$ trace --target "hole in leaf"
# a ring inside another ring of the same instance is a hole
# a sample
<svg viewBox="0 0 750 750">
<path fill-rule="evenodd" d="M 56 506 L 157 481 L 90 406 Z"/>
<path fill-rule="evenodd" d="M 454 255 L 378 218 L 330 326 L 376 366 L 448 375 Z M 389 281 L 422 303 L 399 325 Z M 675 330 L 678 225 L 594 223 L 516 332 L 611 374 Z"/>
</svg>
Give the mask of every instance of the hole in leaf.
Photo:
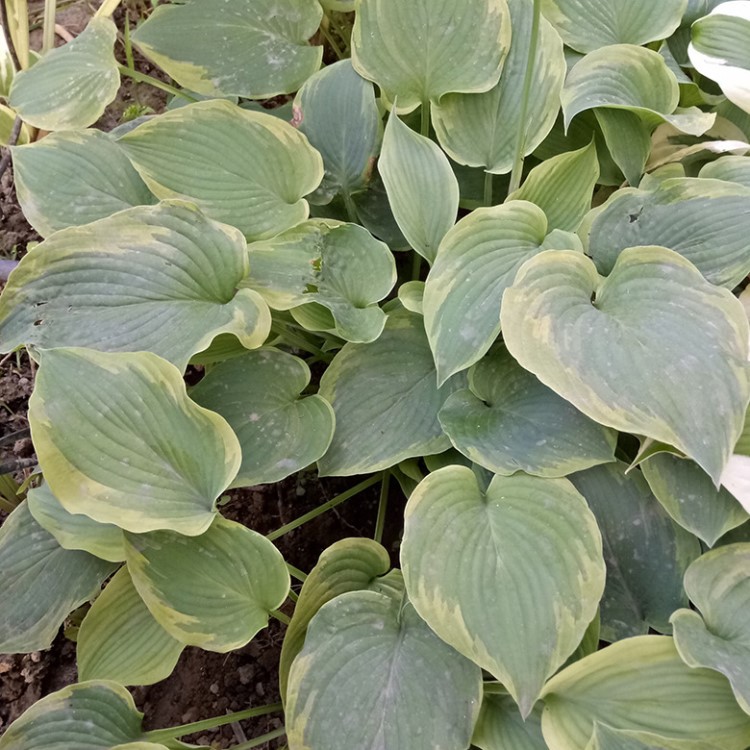
<svg viewBox="0 0 750 750">
<path fill-rule="evenodd" d="M 641 207 L 638 211 L 629 214 L 628 217 L 629 223 L 633 223 L 637 221 L 640 217 L 644 209 Z"/>
<path fill-rule="evenodd" d="M 42 320 L 44 319 L 38 319 L 34 321 L 33 325 L 36 326 L 42 325 L 44 321 Z"/>
</svg>

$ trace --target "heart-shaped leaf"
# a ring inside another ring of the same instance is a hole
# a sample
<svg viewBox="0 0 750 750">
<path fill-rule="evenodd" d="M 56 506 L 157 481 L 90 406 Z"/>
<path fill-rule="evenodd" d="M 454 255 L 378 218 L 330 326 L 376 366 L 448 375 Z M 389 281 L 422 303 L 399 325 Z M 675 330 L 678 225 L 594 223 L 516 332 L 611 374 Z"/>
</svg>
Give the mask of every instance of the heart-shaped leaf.
<svg viewBox="0 0 750 750">
<path fill-rule="evenodd" d="M 147 121 L 122 137 L 119 141 L 152 192 L 160 198 L 181 197 L 194 201 L 210 217 L 237 227 L 251 240 L 270 237 L 306 219 L 310 209 L 303 197 L 317 188 L 324 174 L 322 158 L 296 129 L 272 115 L 246 110 L 223 100 L 210 100 L 178 108 Z"/>
<path fill-rule="evenodd" d="M 399 108 L 412 109 L 422 103 L 439 100 L 445 94 L 451 92 L 484 92 L 497 83 L 508 48 L 511 33 L 506 0 L 476 0 L 468 5 L 461 0 L 438 2 L 434 0 L 415 0 L 406 4 L 398 0 L 369 0 L 358 8 L 352 35 L 352 61 L 357 73 L 379 85 L 392 102 L 397 97 Z"/>
<path fill-rule="evenodd" d="M 242 450 L 242 463 L 232 486 L 248 486 L 277 482 L 315 462 L 326 452 L 334 433 L 334 415 L 331 407 L 319 394 L 301 398 L 300 394 L 310 382 L 310 370 L 303 360 L 275 349 L 263 349 L 217 364 L 189 394 L 198 404 L 223 416 L 238 437 Z"/>
<path fill-rule="evenodd" d="M 643 435 L 679 448 L 698 463 L 717 483 L 741 430 L 750 393 L 747 370 L 748 324 L 740 303 L 726 290 L 713 287 L 685 258 L 666 248 L 641 247 L 622 251 L 609 277 L 601 281 L 591 260 L 579 253 L 560 251 L 542 253 L 526 263 L 504 296 L 501 321 L 506 346 L 522 366 L 592 419 L 618 430 Z"/>
<path fill-rule="evenodd" d="M 80 346 L 107 351 L 152 351 L 184 369 L 193 354 L 207 347 L 215 336 L 225 331 L 234 334 L 246 348 L 256 348 L 264 342 L 270 330 L 270 311 L 260 295 L 248 289 L 236 289 L 248 270 L 246 243 L 237 230 L 207 219 L 191 205 L 180 202 L 169 202 L 150 207 L 136 207 L 82 227 L 73 227 L 56 233 L 23 258 L 0 301 L 0 350 L 8 352 L 23 344 L 43 347 Z"/>
<path fill-rule="evenodd" d="M 287 597 L 290 581 L 283 557 L 273 544 L 264 537 L 240 524 L 217 517 L 208 530 L 200 536 L 189 537 L 173 532 L 159 532 L 143 535 L 127 534 L 127 562 L 134 586 L 158 623 L 174 638 L 183 643 L 222 653 L 242 647 L 267 625 L 270 612 L 278 609 Z"/>
<path fill-rule="evenodd" d="M 216 498 L 230 484 L 241 464 L 240 445 L 224 418 L 198 406 L 187 397 L 181 374 L 174 366 L 150 353 L 114 354 L 73 348 L 46 350 L 42 356 L 35 388 L 29 403 L 29 420 L 39 462 L 51 490 L 68 512 L 85 514 L 101 523 L 110 523 L 136 533 L 168 528 L 190 536 L 203 533 L 214 519 Z"/>
<path fill-rule="evenodd" d="M 220 95 L 263 99 L 296 91 L 308 77 L 317 71 L 322 61 L 323 47 L 309 45 L 308 40 L 317 32 L 322 16 L 322 10 L 318 3 L 305 0 L 286 0 L 280 4 L 274 0 L 224 0 L 220 4 L 200 0 L 187 0 L 179 4 L 159 6 L 132 34 L 132 40 L 142 52 L 182 86 L 192 91 L 211 96 Z"/>
<path fill-rule="evenodd" d="M 127 567 L 122 567 L 94 603 L 82 622 L 77 639 L 77 663 L 79 680 L 109 680 L 125 685 L 149 685 L 166 678 L 171 674 L 184 647 L 161 627 L 151 614 L 134 587 Z"/>
<path fill-rule="evenodd" d="M 689 597 L 702 614 L 686 608 L 675 612 L 672 618 L 675 643 L 682 659 L 692 668 L 705 667 L 721 673 L 729 680 L 737 700 L 745 712 L 750 714 L 750 544 L 732 544 L 706 553 L 691 565 L 685 576 L 685 587 Z"/>
<path fill-rule="evenodd" d="M 421 619 L 408 601 L 371 591 L 357 591 L 340 595 L 323 606 L 310 623 L 304 647 L 292 666 L 287 697 L 287 730 L 291 747 L 313 750 L 350 750 L 354 748 L 380 748 L 387 750 L 464 750 L 468 745 L 481 703 L 481 672 L 477 667 L 440 640 Z"/>
<path fill-rule="evenodd" d="M 711 179 L 716 179 L 738 183 L 750 189 L 750 160 L 747 156 L 733 155 L 727 156 L 723 156 L 712 162 L 707 163 L 700 171 L 699 177 Z"/>
<path fill-rule="evenodd" d="M 402 567 L 411 602 L 432 629 L 445 641 L 495 676 L 516 700 L 524 717 L 529 715 L 546 681 L 576 648 L 595 614 L 604 588 L 605 570 L 600 534 L 595 519 L 584 500 L 567 480 L 538 478 L 520 474 L 510 477 L 495 476 L 483 493 L 472 470 L 451 465 L 428 475 L 411 494 L 405 512 L 405 528 L 401 551 Z"/>
<path fill-rule="evenodd" d="M 541 731 L 541 706 L 539 703 L 527 718 L 523 719 L 513 698 L 504 693 L 485 693 L 481 710 L 472 739 L 472 745 L 484 750 L 547 750 Z"/>
</svg>

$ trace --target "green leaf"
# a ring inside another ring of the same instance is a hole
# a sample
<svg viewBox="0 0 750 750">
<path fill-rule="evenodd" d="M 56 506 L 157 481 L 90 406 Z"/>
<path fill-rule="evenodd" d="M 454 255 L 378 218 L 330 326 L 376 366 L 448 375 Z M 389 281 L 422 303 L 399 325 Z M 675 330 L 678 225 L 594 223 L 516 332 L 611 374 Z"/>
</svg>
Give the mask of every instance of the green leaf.
<svg viewBox="0 0 750 750">
<path fill-rule="evenodd" d="M 334 431 L 334 414 L 330 405 L 319 395 L 299 396 L 310 383 L 310 370 L 303 360 L 275 349 L 265 348 L 224 362 L 211 369 L 199 384 L 191 390 L 190 397 L 200 405 L 223 416 L 238 437 L 242 451 L 242 465 L 231 486 L 247 486 L 275 483 L 317 461 L 328 450 Z"/>
<path fill-rule="evenodd" d="M 750 188 L 750 159 L 746 156 L 728 155 L 730 156 L 723 156 L 712 162 L 707 163 L 700 171 L 699 177 L 706 178 L 723 180 L 737 183 L 745 187 Z"/>
<path fill-rule="evenodd" d="M 579 52 L 588 53 L 600 48 L 621 43 L 640 45 L 670 37 L 680 25 L 688 0 L 662 0 L 657 4 L 641 0 L 630 0 L 625 4 L 618 0 L 542 0 L 542 9 L 545 15 L 558 31 L 566 44 Z"/>
<path fill-rule="evenodd" d="M 74 132 L 54 133 L 35 143 L 12 149 L 15 183 L 19 202 L 28 221 L 44 237 L 60 229 L 89 223 L 130 207 L 154 203 L 154 198 L 116 142 L 106 134 L 94 129 Z"/>
<path fill-rule="evenodd" d="M 4 146 L 9 144 L 16 118 L 16 112 L 3 104 L 0 104 L 0 145 Z M 20 129 L 17 142 L 19 145 L 28 143 L 30 139 L 30 130 L 28 126 L 23 124 Z M 3 36 L 0 32 L 0 38 Z"/>
<path fill-rule="evenodd" d="M 324 47 L 308 45 L 308 39 L 317 32 L 323 13 L 318 3 L 305 0 L 226 0 L 222 2 L 207 2 L 203 0 L 187 0 L 177 5 L 160 5 L 132 34 L 132 40 L 140 50 L 183 87 L 205 95 L 238 96 L 257 99 L 263 99 L 296 91 L 320 66 Z"/>
<path fill-rule="evenodd" d="M 8 352 L 23 344 L 41 347 L 80 346 L 107 351 L 152 351 L 184 369 L 193 354 L 206 348 L 219 333 L 233 333 L 246 348 L 256 348 L 264 342 L 270 330 L 271 318 L 267 305 L 256 291 L 236 288 L 248 272 L 247 246 L 239 231 L 206 218 L 190 204 L 169 201 L 155 206 L 133 208 L 85 226 L 58 231 L 22 259 L 0 302 L 0 350 Z"/>
<path fill-rule="evenodd" d="M 547 683 L 543 696 L 545 707 L 542 723 L 544 737 L 550 750 L 579 750 L 587 745 L 597 722 L 615 729 L 664 738 L 670 741 L 669 748 L 721 748 L 725 750 L 744 750 L 750 742 L 750 720 L 736 704 L 726 679 L 709 670 L 688 668 L 680 658 L 670 636 L 641 636 L 621 641 L 566 668 Z"/>
<path fill-rule="evenodd" d="M 79 680 L 110 680 L 125 685 L 149 685 L 166 678 L 171 674 L 185 646 L 170 636 L 153 617 L 135 589 L 127 568 L 122 567 L 94 603 L 82 622 L 77 639 L 77 663 Z"/>
<path fill-rule="evenodd" d="M 310 623 L 304 647 L 292 666 L 287 697 L 287 731 L 291 747 L 313 750 L 350 750 L 354 748 L 379 748 L 389 750 L 464 750 L 468 745 L 481 702 L 481 672 L 477 667 L 440 640 L 420 618 L 409 602 L 373 591 L 359 591 L 342 594 L 323 606 Z"/>
<path fill-rule="evenodd" d="M 206 532 L 194 538 L 173 532 L 156 532 L 144 535 L 127 534 L 127 562 L 134 586 L 156 620 L 169 634 L 182 643 L 222 653 L 242 647 L 267 625 L 270 612 L 278 609 L 287 597 L 290 581 L 283 557 L 273 544 L 264 537 L 240 524 L 218 516 Z"/>
<path fill-rule="evenodd" d="M 708 747 L 699 740 L 687 745 L 679 740 L 668 739 L 648 733 L 633 731 L 614 730 L 606 725 L 595 722 L 595 730 L 590 741 L 586 746 L 586 750 L 682 750 L 687 747 L 694 748 L 703 748 Z M 711 749 L 717 746 L 710 745 Z"/>
<path fill-rule="evenodd" d="M 425 285 L 423 305 L 425 326 L 436 364 L 439 382 L 479 361 L 490 348 L 500 332 L 500 310 L 504 292 L 513 282 L 519 269 L 525 261 L 542 251 L 548 242 L 557 244 L 558 239 L 565 248 L 576 248 L 575 236 L 548 235 L 547 217 L 539 206 L 523 201 L 513 201 L 504 205 L 477 209 L 457 223 L 445 237 Z"/>
<path fill-rule="evenodd" d="M 160 198 L 180 197 L 192 200 L 210 217 L 237 227 L 251 240 L 268 238 L 308 218 L 309 207 L 303 197 L 317 188 L 324 174 L 322 158 L 295 128 L 271 115 L 245 110 L 224 100 L 210 100 L 179 108 L 153 118 L 122 137 L 119 141 L 152 192 Z"/>
<path fill-rule="evenodd" d="M 701 539 L 710 547 L 724 534 L 748 520 L 750 516 L 725 488 L 716 488 L 708 475 L 693 462 L 667 453 L 658 453 L 642 464 L 643 473 L 656 497 L 673 519 L 684 528 Z"/>
<path fill-rule="evenodd" d="M 407 4 L 398 0 L 369 0 L 358 7 L 352 35 L 352 62 L 357 73 L 381 86 L 390 102 L 398 98 L 398 107 L 407 110 L 429 101 L 438 102 L 443 95 L 452 92 L 485 92 L 497 83 L 509 45 L 511 31 L 506 0 L 476 0 L 468 5 L 461 0 L 438 2 L 434 0 L 415 0 Z"/>
<path fill-rule="evenodd" d="M 446 156 L 435 143 L 413 131 L 392 112 L 386 127 L 379 168 L 392 210 L 399 227 L 413 248 L 431 263 L 434 261 L 438 246 L 445 235 L 455 223 L 459 204 L 459 185 Z"/>
<path fill-rule="evenodd" d="M 52 492 L 70 513 L 83 513 L 97 521 L 138 533 L 167 528 L 189 535 L 203 534 L 215 517 L 215 499 L 230 484 L 240 466 L 240 444 L 223 417 L 198 406 L 187 397 L 181 373 L 172 365 L 150 353 L 119 354 L 101 353 L 86 349 L 54 349 L 43 352 L 35 388 L 29 403 L 29 420 L 40 465 Z"/>
<path fill-rule="evenodd" d="M 749 395 L 747 368 L 748 324 L 740 303 L 726 290 L 711 286 L 687 260 L 666 248 L 641 247 L 625 249 L 619 256 L 609 277 L 601 281 L 591 260 L 579 253 L 564 251 L 544 252 L 526 263 L 504 296 L 501 320 L 506 347 L 522 366 L 592 419 L 620 431 L 636 433 L 675 446 L 697 462 L 717 482 L 741 431 Z"/>
<path fill-rule="evenodd" d="M 438 139 L 444 150 L 457 162 L 500 174 L 510 172 L 514 163 L 519 131 L 524 130 L 524 155 L 528 155 L 540 145 L 554 124 L 560 105 L 559 99 L 566 71 L 562 40 L 545 18 L 540 19 L 539 35 L 529 89 L 528 105 L 523 119 L 524 80 L 529 58 L 529 44 L 534 14 L 532 0 L 508 0 L 513 31 L 513 39 L 500 81 L 492 90 L 480 95 L 446 95 L 433 110 L 433 121 Z"/>
<path fill-rule="evenodd" d="M 738 107 L 746 112 L 750 112 L 750 33 L 750 3 L 745 0 L 737 0 L 719 4 L 706 16 L 696 21 L 691 28 L 691 42 L 688 48 L 689 60 L 699 73 L 718 83 L 726 97 Z"/>
<path fill-rule="evenodd" d="M 6 37 L 6 32 L 0 24 L 0 97 L 7 98 L 15 72 L 15 68 Z"/>
<path fill-rule="evenodd" d="M 85 552 L 65 550 L 33 518 L 27 504 L 23 502 L 0 526 L 0 599 L 3 603 L 0 613 L 0 653 L 29 652 L 49 648 L 64 620 L 70 612 L 97 594 L 103 581 L 112 571 L 114 566 Z M 4 747 L 3 741 L 9 736 L 7 732 L 0 740 L 0 748 Z"/>
<path fill-rule="evenodd" d="M 521 188 L 508 196 L 508 200 L 522 200 L 531 202 L 542 208 L 547 218 L 549 229 L 559 229 L 572 232 L 577 230 L 584 217 L 591 208 L 592 196 L 599 174 L 599 165 L 595 146 L 593 140 L 589 145 L 576 151 L 564 153 L 549 159 L 532 169 Z"/>
<path fill-rule="evenodd" d="M 441 452 L 451 446 L 448 438 L 444 435 L 438 420 L 438 412 L 449 395 L 462 385 L 457 379 L 437 388 L 435 368 L 420 315 L 399 310 L 389 315 L 384 332 L 378 340 L 370 344 L 348 344 L 336 355 L 321 379 L 319 394 L 332 405 L 336 416 L 336 430 L 330 448 L 318 463 L 320 475 L 352 475 L 377 471 L 394 465 L 408 458 Z"/>
<path fill-rule="evenodd" d="M 304 645 L 308 627 L 313 617 L 325 604 L 343 593 L 369 589 L 374 582 L 390 570 L 390 559 L 386 550 L 377 542 L 364 538 L 353 538 L 338 541 L 325 550 L 303 584 L 292 618 L 285 635 L 280 658 L 279 681 L 282 700 L 286 699 L 290 668 Z"/>
<path fill-rule="evenodd" d="M 634 112 L 621 109 L 598 108 L 594 111 L 596 119 L 600 127 L 612 160 L 621 170 L 629 184 L 638 186 L 645 171 L 652 149 L 651 128 Z"/>
<path fill-rule="evenodd" d="M 523 720 L 513 699 L 507 694 L 485 693 L 480 714 L 472 738 L 472 745 L 485 750 L 548 750 L 541 732 L 541 705 L 537 705 L 529 716 Z"/>
<path fill-rule="evenodd" d="M 532 374 L 521 368 L 504 347 L 496 350 L 469 370 L 469 389 L 457 391 L 449 397 L 439 414 L 440 423 L 456 448 L 473 461 L 498 474 L 510 475 L 518 471 L 544 477 L 561 477 L 601 463 L 613 462 L 616 434 L 585 417 L 570 404 L 538 381 Z"/>
<path fill-rule="evenodd" d="M 108 104 L 114 100 L 119 88 L 120 78 L 113 50 L 117 32 L 112 19 L 100 17 L 91 19 L 86 28 L 78 37 L 63 46 L 51 50 L 30 68 L 15 74 L 7 103 L 30 125 L 48 131 L 86 128 L 99 119 Z"/>
<path fill-rule="evenodd" d="M 679 253 L 690 261 L 714 284 L 734 288 L 750 271 L 750 250 L 746 241 L 750 227 L 750 215 L 744 210 L 750 200 L 750 188 L 714 179 L 696 178 L 670 178 L 656 185 L 654 189 L 618 191 L 594 219 L 588 241 L 591 254 L 600 273 L 609 274 L 624 248 L 646 245 L 662 245 Z"/>
<path fill-rule="evenodd" d="M 28 491 L 27 502 L 30 511 L 37 523 L 53 536 L 61 547 L 71 550 L 82 550 L 102 559 L 112 562 L 121 562 L 125 560 L 124 538 L 122 530 L 115 525 L 99 523 L 82 514 L 76 514 L 68 512 L 54 495 L 46 483 Z"/>
<path fill-rule="evenodd" d="M 708 552 L 691 565 L 685 576 L 685 587 L 689 597 L 702 614 L 686 608 L 675 612 L 672 618 L 675 643 L 682 658 L 690 668 L 705 667 L 723 674 L 731 684 L 736 700 L 745 712 L 750 714 L 750 544 L 734 544 Z"/>
<path fill-rule="evenodd" d="M 605 570 L 600 534 L 595 519 L 584 500 L 567 480 L 538 478 L 521 474 L 511 477 L 494 476 L 485 494 L 480 488 L 473 472 L 466 467 L 450 466 L 432 473 L 420 483 L 407 502 L 401 560 L 407 590 L 416 610 L 442 639 L 501 681 L 527 718 L 546 681 L 577 647 L 594 616 L 604 588 Z"/>
<path fill-rule="evenodd" d="M 295 118 L 299 129 L 322 156 L 325 168 L 325 176 L 315 195 L 322 203 L 328 203 L 338 192 L 348 196 L 366 187 L 371 177 L 374 161 L 379 149 L 382 125 L 372 83 L 359 76 L 353 68 L 350 60 L 343 60 L 324 68 L 307 80 L 296 96 L 294 104 Z"/>
<path fill-rule="evenodd" d="M 311 303 L 322 305 L 333 315 L 335 334 L 347 340 L 363 343 L 375 340 L 381 333 L 385 324 L 385 315 L 377 304 L 389 294 L 396 280 L 396 265 L 392 254 L 386 245 L 375 238 L 361 226 L 328 219 L 312 219 L 282 233 L 272 239 L 250 244 L 250 275 L 241 284 L 260 293 L 271 307 L 278 310 L 286 310 Z"/>
<path fill-rule="evenodd" d="M 570 480 L 586 499 L 597 520 L 603 538 L 607 575 L 606 586 L 601 604 L 601 640 L 610 641 L 647 633 L 649 626 L 660 632 L 670 632 L 669 618 L 673 611 L 687 603 L 682 584 L 683 575 L 690 563 L 701 554 L 699 541 L 675 524 L 652 495 L 646 482 L 637 470 L 626 474 L 624 463 L 598 467 L 571 476 Z"/>
</svg>

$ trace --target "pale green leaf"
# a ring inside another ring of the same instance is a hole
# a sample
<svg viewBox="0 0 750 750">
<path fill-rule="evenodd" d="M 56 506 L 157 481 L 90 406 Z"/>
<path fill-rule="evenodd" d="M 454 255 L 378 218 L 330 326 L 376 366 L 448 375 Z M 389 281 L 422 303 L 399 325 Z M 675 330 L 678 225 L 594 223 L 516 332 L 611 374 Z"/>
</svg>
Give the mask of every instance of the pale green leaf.
<svg viewBox="0 0 750 750">
<path fill-rule="evenodd" d="M 369 0 L 359 6 L 352 35 L 352 61 L 357 73 L 379 85 L 391 102 L 397 97 L 399 108 L 412 109 L 422 103 L 439 101 L 442 96 L 450 92 L 485 92 L 497 83 L 509 45 L 511 31 L 506 0 L 476 0 L 468 5 L 462 0 L 414 0 L 406 4 L 400 0 Z"/>
<path fill-rule="evenodd" d="M 602 107 L 594 110 L 596 119 L 600 127 L 612 159 L 622 172 L 630 185 L 638 185 L 645 171 L 652 149 L 651 129 L 638 115 L 631 111 L 620 109 L 611 109 Z"/>
<path fill-rule="evenodd" d="M 705 667 L 721 673 L 729 680 L 737 700 L 745 712 L 750 714 L 750 544 L 733 544 L 708 552 L 690 566 L 685 577 L 685 587 L 689 597 L 702 614 L 686 609 L 675 612 L 672 619 L 675 643 L 682 658 L 691 667 Z"/>
<path fill-rule="evenodd" d="M 747 354 L 750 333 L 742 306 L 729 291 L 712 286 L 687 259 L 663 247 L 628 248 L 620 254 L 610 276 L 601 280 L 592 261 L 580 253 L 561 251 L 545 252 L 525 263 L 512 286 L 504 292 L 502 326 L 506 346 L 521 365 L 595 421 L 621 431 L 639 434 L 675 446 L 697 462 L 717 482 L 742 430 L 749 394 Z"/>
<path fill-rule="evenodd" d="M 503 693 L 498 694 L 485 692 L 481 710 L 472 739 L 472 745 L 484 750 L 548 750 L 541 732 L 541 705 L 537 704 L 531 714 L 524 721 L 514 700 L 508 695 Z"/>
<path fill-rule="evenodd" d="M 597 520 L 604 541 L 604 555 L 607 566 L 607 581 L 601 604 L 601 640 L 610 641 L 647 633 L 650 627 L 660 632 L 670 632 L 669 618 L 673 611 L 687 603 L 682 584 L 683 575 L 690 563 L 700 555 L 701 549 L 698 540 L 674 523 L 650 492 L 648 485 L 638 471 L 625 472 L 626 465 L 620 463 L 596 468 L 570 476 L 570 480 L 586 499 Z"/>
<path fill-rule="evenodd" d="M 738 155 L 731 155 L 727 156 L 723 156 L 712 162 L 707 163 L 700 171 L 699 177 L 723 180 L 737 183 L 745 187 L 750 188 L 750 157 Z"/>
<path fill-rule="evenodd" d="M 249 111 L 223 100 L 210 100 L 179 108 L 153 118 L 118 140 L 153 193 L 160 198 L 182 197 L 193 201 L 212 218 L 237 227 L 251 240 L 270 237 L 308 218 L 309 207 L 303 197 L 317 188 L 324 174 L 322 158 L 309 144 L 305 136 L 290 125 L 268 114 Z"/>
<path fill-rule="evenodd" d="M 64 620 L 70 612 L 97 594 L 103 581 L 113 570 L 114 566 L 85 552 L 63 549 L 54 538 L 37 523 L 31 514 L 27 504 L 23 502 L 0 526 L 0 602 L 0 653 L 29 652 L 49 648 Z M 3 744 L 8 732 L 0 740 L 0 746 L 18 750 L 17 746 Z"/>
<path fill-rule="evenodd" d="M 210 3 L 205 0 L 186 0 L 178 4 L 159 5 L 144 23 L 140 24 L 131 37 L 138 48 L 184 88 L 206 95 L 231 95 L 257 99 L 263 99 L 296 91 L 306 79 L 318 70 L 322 61 L 323 47 L 309 45 L 308 40 L 317 32 L 323 13 L 318 3 L 307 0 L 231 0 Z"/>
<path fill-rule="evenodd" d="M 423 314 L 423 302 L 425 282 L 414 280 L 400 285 L 398 289 L 398 299 L 405 309 L 414 313 Z"/>
<path fill-rule="evenodd" d="M 703 750 L 708 747 L 712 750 L 717 747 L 712 744 L 707 745 L 700 740 L 689 742 L 665 738 L 645 732 L 634 731 L 616 730 L 606 725 L 596 722 L 594 733 L 590 741 L 586 746 L 586 750 L 685 750 L 689 748 L 693 750 Z"/>
<path fill-rule="evenodd" d="M 440 422 L 456 448 L 473 461 L 498 474 L 510 475 L 518 471 L 545 477 L 563 477 L 573 472 L 614 460 L 616 434 L 585 417 L 570 404 L 538 381 L 532 374 L 521 368 L 503 346 L 473 366 L 469 373 L 469 389 L 457 391 L 449 397 L 439 414 Z"/>
<path fill-rule="evenodd" d="M 379 164 L 379 169 L 395 219 L 404 235 L 414 249 L 432 264 L 440 242 L 456 221 L 459 202 L 459 185 L 446 156 L 435 143 L 413 131 L 392 112 L 387 124 Z"/>
<path fill-rule="evenodd" d="M 0 23 L 0 97 L 7 98 L 15 72 L 15 68 L 6 37 L 6 31 Z"/>
<path fill-rule="evenodd" d="M 94 603 L 82 622 L 77 639 L 77 663 L 79 680 L 110 680 L 125 685 L 149 685 L 166 678 L 171 674 L 184 648 L 183 644 L 174 639 L 156 622 L 134 587 L 127 567 L 122 567 Z"/>
<path fill-rule="evenodd" d="M 532 30 L 534 13 L 532 0 L 508 0 L 512 29 L 512 43 L 499 83 L 487 93 L 476 95 L 446 95 L 433 110 L 433 121 L 439 143 L 457 163 L 484 168 L 490 172 L 502 174 L 512 171 L 520 130 L 524 135 L 523 155 L 528 155 L 540 145 L 554 124 L 560 105 L 560 96 L 566 71 L 562 40 L 545 18 L 540 19 L 539 35 L 529 89 L 530 93 L 524 119 L 523 99 L 525 74 L 529 59 L 529 42 Z"/>
<path fill-rule="evenodd" d="M 229 360 L 214 367 L 190 393 L 191 398 L 202 406 L 223 416 L 238 437 L 242 451 L 242 464 L 231 486 L 249 486 L 277 482 L 315 462 L 326 452 L 334 433 L 334 415 L 331 406 L 319 395 L 299 396 L 310 383 L 310 370 L 303 360 L 275 349 L 264 348 Z"/>
<path fill-rule="evenodd" d="M 456 379 L 438 388 L 435 367 L 420 315 L 400 310 L 389 315 L 384 332 L 377 341 L 370 344 L 346 344 L 333 360 L 321 380 L 319 394 L 333 406 L 336 417 L 336 429 L 331 447 L 318 463 L 321 475 L 351 475 L 372 472 L 387 468 L 408 458 L 441 452 L 450 446 L 450 440 L 444 435 L 438 420 L 438 412 L 449 395 L 463 384 Z"/>
<path fill-rule="evenodd" d="M 154 203 L 154 198 L 116 142 L 108 135 L 96 130 L 86 130 L 73 132 L 54 133 L 31 145 L 17 147 L 12 150 L 15 183 L 19 202 L 26 218 L 39 233 L 45 237 L 57 230 L 89 223 L 130 207 Z"/>
<path fill-rule="evenodd" d="M 544 738 L 550 750 L 580 750 L 586 746 L 597 722 L 618 730 L 650 734 L 670 740 L 669 748 L 743 750 L 750 744 L 750 720 L 737 705 L 726 679 L 710 670 L 689 668 L 681 660 L 670 636 L 639 636 L 618 642 L 571 665 L 550 680 L 545 687 L 543 698 L 545 706 L 542 722 Z"/>
<path fill-rule="evenodd" d="M 327 10 L 330 10 L 340 12 L 351 12 L 355 10 L 357 2 L 357 0 L 320 0 L 321 5 Z"/>
<path fill-rule="evenodd" d="M 292 618 L 285 635 L 280 657 L 279 672 L 279 682 L 282 699 L 286 700 L 289 672 L 294 660 L 304 645 L 308 627 L 313 617 L 323 605 L 343 593 L 368 589 L 380 577 L 386 574 L 390 568 L 390 559 L 386 550 L 377 542 L 364 538 L 353 538 L 338 541 L 325 550 L 303 584 Z"/>
<path fill-rule="evenodd" d="M 91 20 L 85 30 L 76 38 L 63 46 L 51 50 L 32 67 L 16 74 L 11 87 L 8 102 L 29 125 L 49 131 L 85 128 L 97 121 L 109 103 L 113 101 L 119 88 L 120 78 L 113 51 L 117 32 L 112 19 L 100 17 Z"/>
<path fill-rule="evenodd" d="M 0 145 L 4 146 L 9 144 L 17 115 L 14 110 L 0 103 Z M 30 130 L 27 125 L 22 124 L 17 142 L 19 144 L 27 144 L 30 140 Z"/>
<path fill-rule="evenodd" d="M 181 373 L 174 366 L 150 353 L 116 354 L 73 348 L 46 350 L 42 356 L 35 389 L 29 403 L 29 420 L 40 465 L 52 492 L 70 513 L 82 513 L 101 523 L 110 523 L 137 533 L 169 528 L 193 536 L 204 532 L 214 519 L 216 498 L 229 485 L 239 469 L 241 459 L 239 441 L 221 416 L 195 405 L 187 396 Z"/>
<path fill-rule="evenodd" d="M 748 408 L 742 433 L 735 446 L 732 454 L 721 476 L 721 485 L 727 489 L 740 503 L 746 512 L 750 513 L 750 407 Z"/>
<path fill-rule="evenodd" d="M 461 750 L 467 748 L 481 703 L 481 672 L 477 667 L 440 640 L 420 618 L 410 603 L 373 591 L 357 591 L 340 595 L 323 606 L 310 623 L 304 648 L 292 664 L 287 697 L 287 728 L 290 747 L 311 750 L 351 750 L 355 748 L 379 748 L 384 750 Z"/>
<path fill-rule="evenodd" d="M 442 639 L 496 677 L 516 700 L 524 717 L 529 715 L 546 681 L 576 648 L 594 616 L 604 588 L 605 570 L 600 534 L 595 519 L 584 500 L 567 480 L 538 478 L 521 474 L 511 477 L 494 476 L 485 494 L 480 488 L 473 472 L 466 467 L 450 466 L 432 473 L 420 483 L 407 502 L 401 560 L 407 590 L 416 610 Z"/>
<path fill-rule="evenodd" d="M 246 348 L 256 348 L 266 340 L 271 324 L 270 311 L 260 295 L 249 289 L 236 289 L 248 272 L 247 246 L 239 231 L 206 218 L 189 203 L 168 202 L 153 206 L 133 208 L 82 227 L 74 227 L 55 233 L 23 258 L 0 301 L 0 350 L 8 352 L 23 344 L 41 347 L 80 346 L 106 351 L 152 351 L 183 369 L 193 354 L 206 348 L 219 333 L 233 333 Z"/>
</svg>

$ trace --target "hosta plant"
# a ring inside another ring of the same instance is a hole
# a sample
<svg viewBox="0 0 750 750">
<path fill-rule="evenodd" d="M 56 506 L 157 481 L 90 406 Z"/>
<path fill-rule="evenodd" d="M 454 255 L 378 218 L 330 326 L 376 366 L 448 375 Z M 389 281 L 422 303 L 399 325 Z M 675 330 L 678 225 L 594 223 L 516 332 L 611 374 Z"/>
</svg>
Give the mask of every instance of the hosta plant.
<svg viewBox="0 0 750 750">
<path fill-rule="evenodd" d="M 245 646 L 273 617 L 289 620 L 278 672 L 289 750 L 637 750 L 745 750 L 750 744 L 750 395 L 746 282 L 750 269 L 750 1 L 674 0 L 197 0 L 161 4 L 125 38 L 128 65 L 117 64 L 111 1 L 76 39 L 31 61 L 20 34 L 22 2 L 5 1 L 11 41 L 0 52 L 2 112 L 18 125 L 11 150 L 16 190 L 25 215 L 44 240 L 19 262 L 0 299 L 0 352 L 26 347 L 39 366 L 28 415 L 40 470 L 0 530 L 0 652 L 47 649 L 71 610 L 88 605 L 77 638 L 79 682 L 42 699 L 0 736 L 1 750 L 153 750 L 178 747 L 193 725 L 144 732 L 128 688 L 167 678 L 187 645 L 224 653 Z M 225 490 L 279 482 L 312 467 L 327 477 L 360 477 L 345 493 L 267 537 L 221 515 Z M 304 585 L 290 594 L 290 571 L 273 540 L 375 484 L 381 487 L 374 539 L 333 540 L 312 571 L 291 571 Z M 174 80 L 168 111 L 106 132 L 90 128 L 116 93 L 120 74 L 134 75 L 131 44 Z M 403 530 L 394 560 L 381 544 L 385 520 Z M 398 487 L 409 497 L 402 520 L 387 503 Z M 215 725 L 283 708 L 268 705 L 212 721 Z"/>
</svg>

